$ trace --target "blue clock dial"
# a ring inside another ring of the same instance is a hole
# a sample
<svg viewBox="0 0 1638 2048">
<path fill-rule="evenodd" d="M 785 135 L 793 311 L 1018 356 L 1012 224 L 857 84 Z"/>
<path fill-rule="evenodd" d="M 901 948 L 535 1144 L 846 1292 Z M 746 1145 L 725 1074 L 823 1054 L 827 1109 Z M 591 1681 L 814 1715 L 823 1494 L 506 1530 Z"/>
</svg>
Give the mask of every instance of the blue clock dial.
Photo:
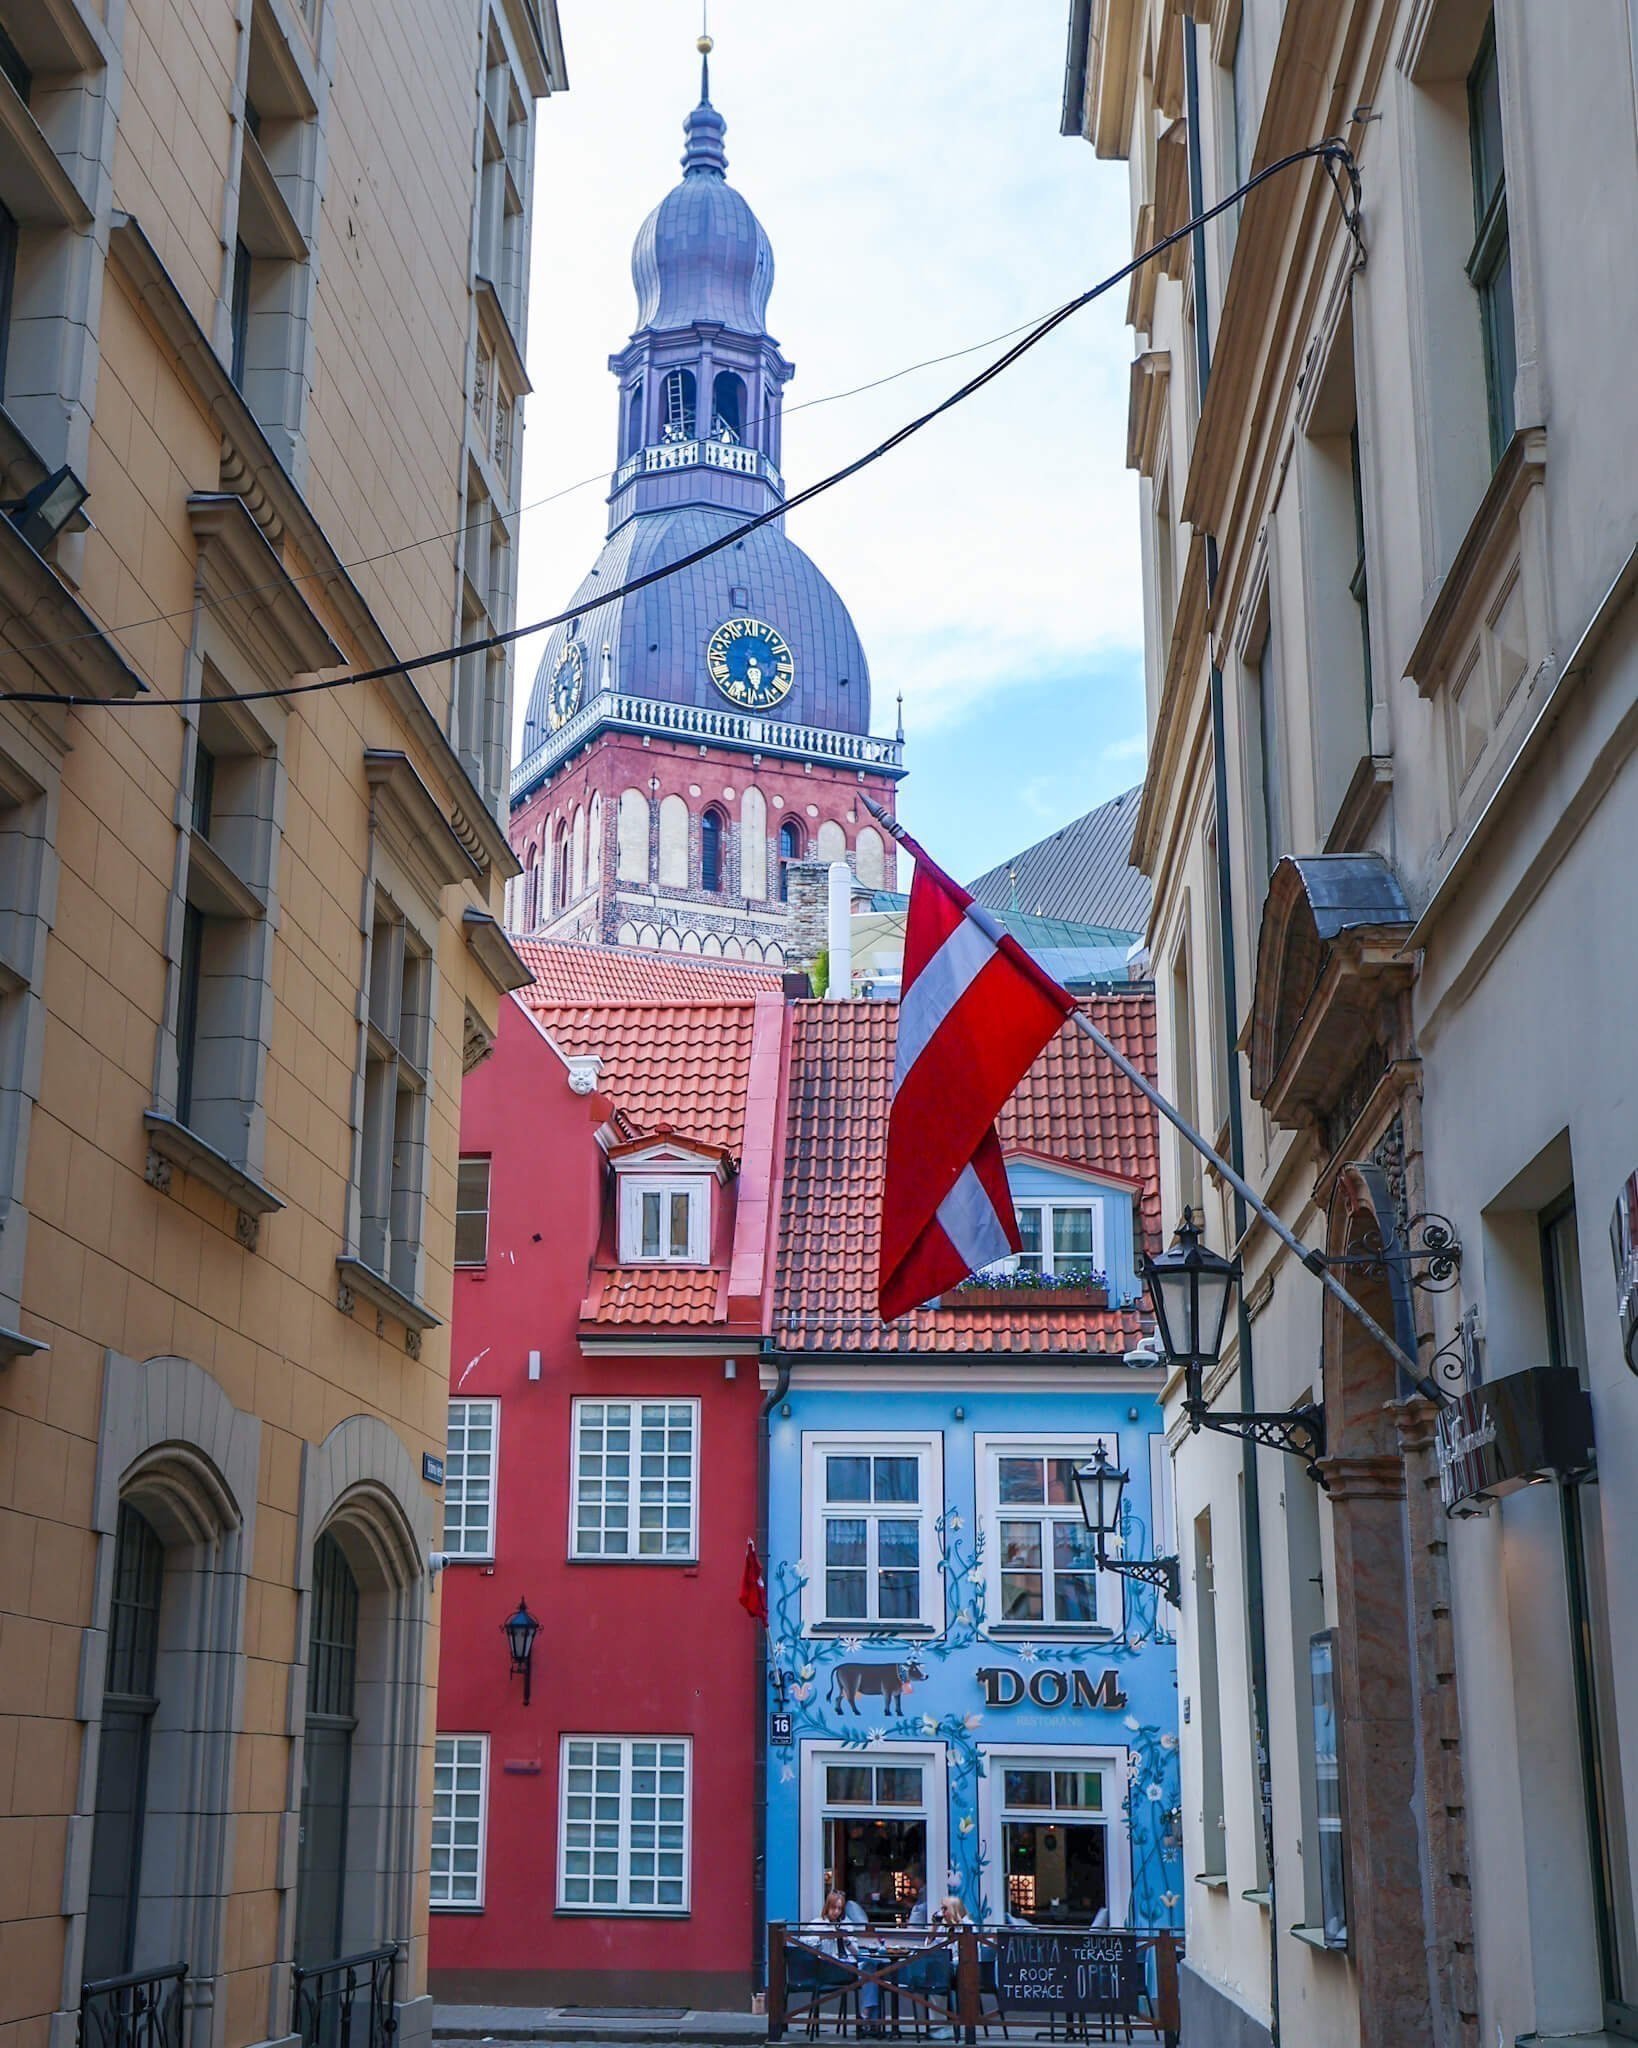
<svg viewBox="0 0 1638 2048">
<path fill-rule="evenodd" d="M 552 678 L 549 696 L 549 710 L 552 727 L 556 729 L 565 723 L 578 707 L 583 689 L 584 671 L 583 657 L 578 643 L 571 641 L 565 648 Z"/>
<path fill-rule="evenodd" d="M 732 702 L 748 710 L 768 709 L 780 703 L 788 694 L 794 682 L 794 657 L 788 644 L 775 628 L 755 618 L 736 617 L 723 622 L 711 635 L 706 649 L 708 673 L 716 687 Z"/>
</svg>

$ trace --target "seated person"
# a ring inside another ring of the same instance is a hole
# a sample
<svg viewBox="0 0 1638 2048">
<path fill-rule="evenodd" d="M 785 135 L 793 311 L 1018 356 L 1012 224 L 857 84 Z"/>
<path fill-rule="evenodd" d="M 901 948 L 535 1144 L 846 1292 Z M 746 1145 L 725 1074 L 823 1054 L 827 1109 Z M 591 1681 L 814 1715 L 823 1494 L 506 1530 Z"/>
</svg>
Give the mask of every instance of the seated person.
<svg viewBox="0 0 1638 2048">
<path fill-rule="evenodd" d="M 925 1927 L 929 1921 L 924 1879 L 919 1869 L 912 1867 L 906 1874 L 906 1890 L 912 1901 L 906 1920 L 907 1925 L 915 1927 Z"/>
<path fill-rule="evenodd" d="M 849 1959 L 853 1951 L 853 1939 L 845 1930 L 854 1926 L 868 1926 L 868 1919 L 862 1908 L 839 1890 L 832 1890 L 826 1896 L 822 1910 L 825 1931 L 821 1935 L 821 1943 L 841 1960 Z M 880 1985 L 874 1982 L 861 1981 L 857 1987 L 859 2021 L 871 2032 L 875 2032 L 880 2010 Z"/>
</svg>

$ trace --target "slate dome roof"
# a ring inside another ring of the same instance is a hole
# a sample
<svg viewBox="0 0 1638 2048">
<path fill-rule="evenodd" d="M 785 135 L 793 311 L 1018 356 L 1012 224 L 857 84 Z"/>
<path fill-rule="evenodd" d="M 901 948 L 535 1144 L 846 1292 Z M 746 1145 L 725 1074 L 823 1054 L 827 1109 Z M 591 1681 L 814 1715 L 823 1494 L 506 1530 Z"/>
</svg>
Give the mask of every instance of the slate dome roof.
<svg viewBox="0 0 1638 2048">
<path fill-rule="evenodd" d="M 687 569 L 589 613 L 577 622 L 585 674 L 582 707 L 604 688 L 642 698 L 731 712 L 738 709 L 719 693 L 706 672 L 706 644 L 716 627 L 733 616 L 749 615 L 776 627 L 793 651 L 795 674 L 790 694 L 767 717 L 839 732 L 865 734 L 871 728 L 869 671 L 862 643 L 842 599 L 816 564 L 772 523 Z M 689 553 L 743 523 L 736 512 L 695 504 L 650 512 L 628 520 L 610 538 L 572 601 L 577 605 Z M 549 692 L 571 630 L 560 625 L 549 638 L 530 693 L 520 758 L 525 758 L 550 735 Z"/>
<path fill-rule="evenodd" d="M 702 99 L 685 121 L 684 177 L 642 223 L 632 252 L 632 277 L 638 300 L 638 329 L 683 327 L 699 321 L 720 322 L 732 330 L 761 335 L 775 272 L 770 240 L 744 198 L 726 183 L 725 120 L 709 101 L 707 83 L 702 77 Z"/>
</svg>

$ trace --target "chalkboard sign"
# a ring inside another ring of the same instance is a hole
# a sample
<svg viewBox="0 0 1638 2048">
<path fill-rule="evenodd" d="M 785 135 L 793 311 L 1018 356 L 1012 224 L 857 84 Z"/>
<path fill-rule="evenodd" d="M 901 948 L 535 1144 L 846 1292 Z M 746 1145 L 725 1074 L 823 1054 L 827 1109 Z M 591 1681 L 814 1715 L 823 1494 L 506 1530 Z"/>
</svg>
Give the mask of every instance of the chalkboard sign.
<svg viewBox="0 0 1638 2048">
<path fill-rule="evenodd" d="M 1143 1953 L 1138 1935 L 1118 1930 L 1087 1930 L 1067 1932 L 1008 1930 L 995 1938 L 998 1995 L 1003 2006 L 1049 2008 L 1056 2011 L 1137 2016 L 1147 1987 Z"/>
</svg>

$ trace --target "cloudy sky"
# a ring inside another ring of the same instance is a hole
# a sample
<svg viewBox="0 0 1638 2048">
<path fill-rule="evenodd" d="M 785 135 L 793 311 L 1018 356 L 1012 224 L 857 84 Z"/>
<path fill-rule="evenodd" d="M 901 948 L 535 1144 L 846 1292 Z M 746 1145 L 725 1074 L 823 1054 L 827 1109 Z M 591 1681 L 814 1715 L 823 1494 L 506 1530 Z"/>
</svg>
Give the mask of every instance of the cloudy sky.
<svg viewBox="0 0 1638 2048">
<path fill-rule="evenodd" d="M 777 268 L 769 324 L 798 371 L 787 395 L 784 473 L 796 487 L 854 457 L 945 394 L 998 351 L 989 347 L 829 404 L 812 402 L 1007 332 L 1074 295 L 1129 254 L 1125 169 L 1058 135 L 1068 0 L 711 0 L 712 98 L 728 120 L 729 175 L 770 232 Z M 1139 779 L 1144 743 L 1135 483 L 1123 466 L 1129 338 L 1119 286 L 973 400 L 870 470 L 793 517 L 790 532 L 835 582 L 857 621 L 872 667 L 874 728 L 890 731 L 902 689 L 910 773 L 901 807 L 908 824 L 959 874 L 973 874 Z M 543 503 L 523 520 L 519 619 L 548 614 L 565 603 L 601 545 L 615 430 L 615 389 L 605 364 L 634 319 L 628 254 L 639 223 L 679 175 L 682 118 L 697 95 L 699 0 L 560 0 L 571 90 L 544 107 L 540 128 L 524 503 Z M 541 642 L 520 649 L 519 713 Z"/>
</svg>

